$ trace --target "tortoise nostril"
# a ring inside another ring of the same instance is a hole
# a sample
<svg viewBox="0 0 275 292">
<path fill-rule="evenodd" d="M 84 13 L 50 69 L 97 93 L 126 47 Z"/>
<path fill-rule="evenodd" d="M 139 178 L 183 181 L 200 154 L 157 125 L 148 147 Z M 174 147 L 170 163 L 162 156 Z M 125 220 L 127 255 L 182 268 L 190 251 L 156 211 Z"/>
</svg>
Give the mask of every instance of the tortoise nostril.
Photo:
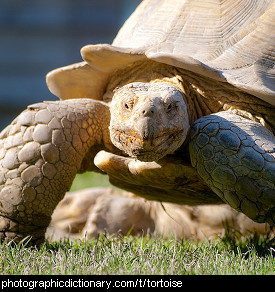
<svg viewBox="0 0 275 292">
<path fill-rule="evenodd" d="M 151 109 L 147 110 L 143 110 L 142 112 L 143 116 L 152 116 L 155 112 L 155 110 Z"/>
</svg>

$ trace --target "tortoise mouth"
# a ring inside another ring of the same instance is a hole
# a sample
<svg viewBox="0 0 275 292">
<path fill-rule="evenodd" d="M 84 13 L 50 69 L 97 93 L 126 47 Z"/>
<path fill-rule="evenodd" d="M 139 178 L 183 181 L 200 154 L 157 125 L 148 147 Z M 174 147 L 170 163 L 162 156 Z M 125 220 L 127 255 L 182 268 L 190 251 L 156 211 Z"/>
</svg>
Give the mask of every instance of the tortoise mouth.
<svg viewBox="0 0 275 292">
<path fill-rule="evenodd" d="M 151 161 L 156 161 L 168 154 L 170 154 L 180 147 L 183 142 L 183 130 L 177 130 L 165 132 L 164 134 L 154 137 L 143 138 L 140 134 L 134 131 L 125 131 L 118 129 L 112 129 L 112 133 L 111 138 L 115 146 L 126 153 L 130 156 L 139 160 L 148 162 Z"/>
</svg>

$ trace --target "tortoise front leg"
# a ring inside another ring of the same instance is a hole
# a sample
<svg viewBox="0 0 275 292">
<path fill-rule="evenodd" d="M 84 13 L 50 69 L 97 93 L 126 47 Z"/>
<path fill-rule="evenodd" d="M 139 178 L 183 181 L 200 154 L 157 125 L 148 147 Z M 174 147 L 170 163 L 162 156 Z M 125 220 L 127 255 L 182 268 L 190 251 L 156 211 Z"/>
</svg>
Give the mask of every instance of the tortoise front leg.
<svg viewBox="0 0 275 292">
<path fill-rule="evenodd" d="M 53 211 L 58 203 L 69 189 L 77 172 L 93 169 L 93 157 L 99 149 L 110 149 L 108 128 L 110 116 L 108 106 L 102 102 L 86 99 L 75 99 L 71 100 L 39 103 L 30 106 L 17 117 L 0 135 L 0 238 L 7 240 L 13 240 L 17 242 L 27 236 L 31 236 L 31 243 L 37 244 L 44 240 L 45 231 L 50 221 Z"/>
<path fill-rule="evenodd" d="M 104 151 L 100 151 L 95 157 L 94 162 L 97 167 L 108 174 L 110 182 L 114 185 L 120 188 L 134 193 L 149 200 L 153 200 L 157 201 L 191 205 L 218 204 L 224 203 L 206 184 L 199 176 L 194 168 L 187 162 L 178 157 L 166 157 L 157 162 L 143 162 L 133 158 L 120 156 Z"/>
<path fill-rule="evenodd" d="M 270 131 L 260 124 L 233 114 L 229 112 L 222 112 L 203 117 L 196 121 L 191 130 L 191 141 L 189 146 L 192 165 L 196 168 L 199 174 L 213 191 L 225 202 L 232 207 L 246 215 L 256 222 L 267 222 L 273 226 L 275 222 L 275 137 Z"/>
</svg>

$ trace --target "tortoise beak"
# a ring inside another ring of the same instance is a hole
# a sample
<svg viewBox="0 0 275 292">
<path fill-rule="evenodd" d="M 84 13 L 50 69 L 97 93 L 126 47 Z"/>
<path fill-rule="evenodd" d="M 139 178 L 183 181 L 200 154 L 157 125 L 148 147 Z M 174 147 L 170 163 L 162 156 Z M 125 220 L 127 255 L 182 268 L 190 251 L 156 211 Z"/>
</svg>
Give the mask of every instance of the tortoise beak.
<svg viewBox="0 0 275 292">
<path fill-rule="evenodd" d="M 137 132 L 143 141 L 145 145 L 144 146 L 147 144 L 149 144 L 151 145 L 153 141 L 156 136 L 156 127 L 154 119 L 149 117 L 144 117 L 146 118 L 139 119 L 135 126 Z"/>
<path fill-rule="evenodd" d="M 157 111 L 156 106 L 149 102 L 147 102 L 142 106 L 137 109 L 136 114 L 137 118 L 136 121 L 135 128 L 140 137 L 144 140 L 145 144 L 149 143 L 151 144 L 153 140 L 156 136 L 157 131 L 156 122 L 157 118 L 156 120 Z"/>
</svg>

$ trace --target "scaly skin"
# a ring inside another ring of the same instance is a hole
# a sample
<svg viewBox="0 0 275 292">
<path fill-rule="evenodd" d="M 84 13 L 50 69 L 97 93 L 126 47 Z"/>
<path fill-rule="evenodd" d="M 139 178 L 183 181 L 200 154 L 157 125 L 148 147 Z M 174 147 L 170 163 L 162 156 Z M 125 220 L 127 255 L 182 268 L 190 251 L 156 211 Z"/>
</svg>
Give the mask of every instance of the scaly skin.
<svg viewBox="0 0 275 292">
<path fill-rule="evenodd" d="M 32 237 L 31 243 L 38 243 L 44 240 L 44 234 L 54 208 L 70 187 L 76 173 L 88 170 L 96 170 L 96 166 L 107 173 L 114 184 L 152 200 L 166 201 L 176 203 L 193 205 L 204 204 L 220 204 L 224 201 L 256 221 L 274 223 L 274 161 L 270 154 L 274 149 L 273 134 L 259 123 L 240 118 L 236 115 L 230 115 L 230 119 L 226 123 L 216 122 L 216 116 L 208 116 L 201 112 L 200 116 L 206 115 L 195 124 L 190 150 L 193 168 L 190 164 L 189 154 L 185 147 L 180 148 L 172 157 L 165 157 L 157 162 L 141 162 L 133 158 L 118 156 L 122 153 L 111 143 L 109 130 L 110 120 L 109 106 L 105 103 L 88 99 L 79 99 L 56 102 L 46 102 L 31 106 L 25 111 L 9 126 L 0 134 L 0 232 L 2 239 L 18 241 L 27 235 Z M 138 120 L 133 125 L 139 125 L 137 129 L 126 128 L 125 134 L 141 129 L 144 134 L 139 136 L 139 145 L 150 145 L 160 146 L 152 138 L 158 127 L 162 130 L 174 119 L 167 117 L 154 124 L 152 117 L 147 116 L 140 125 Z M 211 130 L 203 140 L 200 132 L 205 130 L 204 123 L 209 123 L 210 128 L 218 123 L 214 134 L 224 137 L 217 139 L 221 147 L 213 151 L 208 141 L 213 140 Z M 248 128 L 249 139 L 241 132 L 230 133 L 231 129 L 238 127 L 244 129 L 250 122 L 259 130 L 252 134 Z M 218 157 L 214 171 L 207 169 L 208 157 L 212 152 Z M 183 98 L 198 101 L 197 97 L 181 90 L 180 77 L 174 87 L 179 88 Z M 241 160 L 241 165 L 250 169 L 248 176 L 241 166 L 236 168 L 225 161 L 232 159 L 235 155 L 237 159 L 233 159 L 231 164 Z M 260 139 L 270 140 L 270 148 L 263 147 L 255 148 Z M 272 117 L 271 107 L 262 107 L 267 110 L 266 118 Z M 203 168 L 210 171 L 211 179 L 206 178 Z M 151 149 L 152 154 L 145 159 L 154 160 L 154 151 L 159 149 Z M 247 188 L 247 182 L 253 186 L 253 192 Z M 151 140 L 141 141 L 149 136 Z M 170 111 L 159 111 L 166 114 Z M 187 110 L 193 107 L 189 104 Z M 230 149 L 224 149 L 226 144 Z M 106 153 L 99 150 L 111 151 Z M 151 123 L 146 126 L 146 121 Z"/>
<path fill-rule="evenodd" d="M 111 115 L 110 128 L 110 132 L 111 140 L 115 146 L 128 155 L 142 161 L 157 161 L 168 154 L 174 153 L 182 144 L 185 140 L 190 127 L 187 109 L 183 96 L 179 90 L 169 84 L 162 82 L 152 83 L 134 82 L 122 87 L 114 93 L 110 108 Z"/>
<path fill-rule="evenodd" d="M 150 200 L 180 204 L 195 205 L 216 204 L 220 204 L 224 203 L 206 184 L 193 167 L 186 161 L 177 155 L 172 157 L 166 157 L 157 162 L 144 162 L 128 157 L 124 157 L 104 151 L 100 151 L 95 157 L 94 162 L 97 167 L 108 174 L 111 183 L 116 186 L 134 193 Z"/>
<path fill-rule="evenodd" d="M 95 158 L 95 164 L 109 175 L 111 181 L 118 186 L 126 186 L 128 191 L 133 191 L 148 199 L 159 198 L 159 200 L 191 205 L 212 203 L 217 204 L 222 201 L 259 223 L 266 222 L 273 226 L 275 222 L 275 138 L 272 132 L 260 124 L 229 112 L 225 111 L 200 118 L 191 126 L 189 148 L 192 166 L 188 164 L 188 160 L 184 157 L 186 149 L 180 149 L 178 153 L 168 161 L 150 162 L 143 162 L 137 161 L 132 158 L 125 158 L 110 153 L 100 152 Z M 215 198 L 215 193 L 220 199 Z"/>
<path fill-rule="evenodd" d="M 1 133 L 0 149 L 0 237 L 8 241 L 13 240 L 17 242 L 30 235 L 32 244 L 38 244 L 44 240 L 45 230 L 51 219 L 52 213 L 58 203 L 69 189 L 77 172 L 94 168 L 93 157 L 99 149 L 114 149 L 109 140 L 109 107 L 104 103 L 88 99 L 72 100 L 40 103 L 30 106 L 23 112 Z"/>
<path fill-rule="evenodd" d="M 274 227 L 275 219 L 275 137 L 271 132 L 257 122 L 251 121 L 228 112 L 221 112 L 216 114 L 203 117 L 196 121 L 191 130 L 191 141 L 189 146 L 192 165 L 196 168 L 199 174 L 213 191 L 224 201 L 237 210 L 242 212 L 256 222 L 267 222 Z"/>
</svg>

